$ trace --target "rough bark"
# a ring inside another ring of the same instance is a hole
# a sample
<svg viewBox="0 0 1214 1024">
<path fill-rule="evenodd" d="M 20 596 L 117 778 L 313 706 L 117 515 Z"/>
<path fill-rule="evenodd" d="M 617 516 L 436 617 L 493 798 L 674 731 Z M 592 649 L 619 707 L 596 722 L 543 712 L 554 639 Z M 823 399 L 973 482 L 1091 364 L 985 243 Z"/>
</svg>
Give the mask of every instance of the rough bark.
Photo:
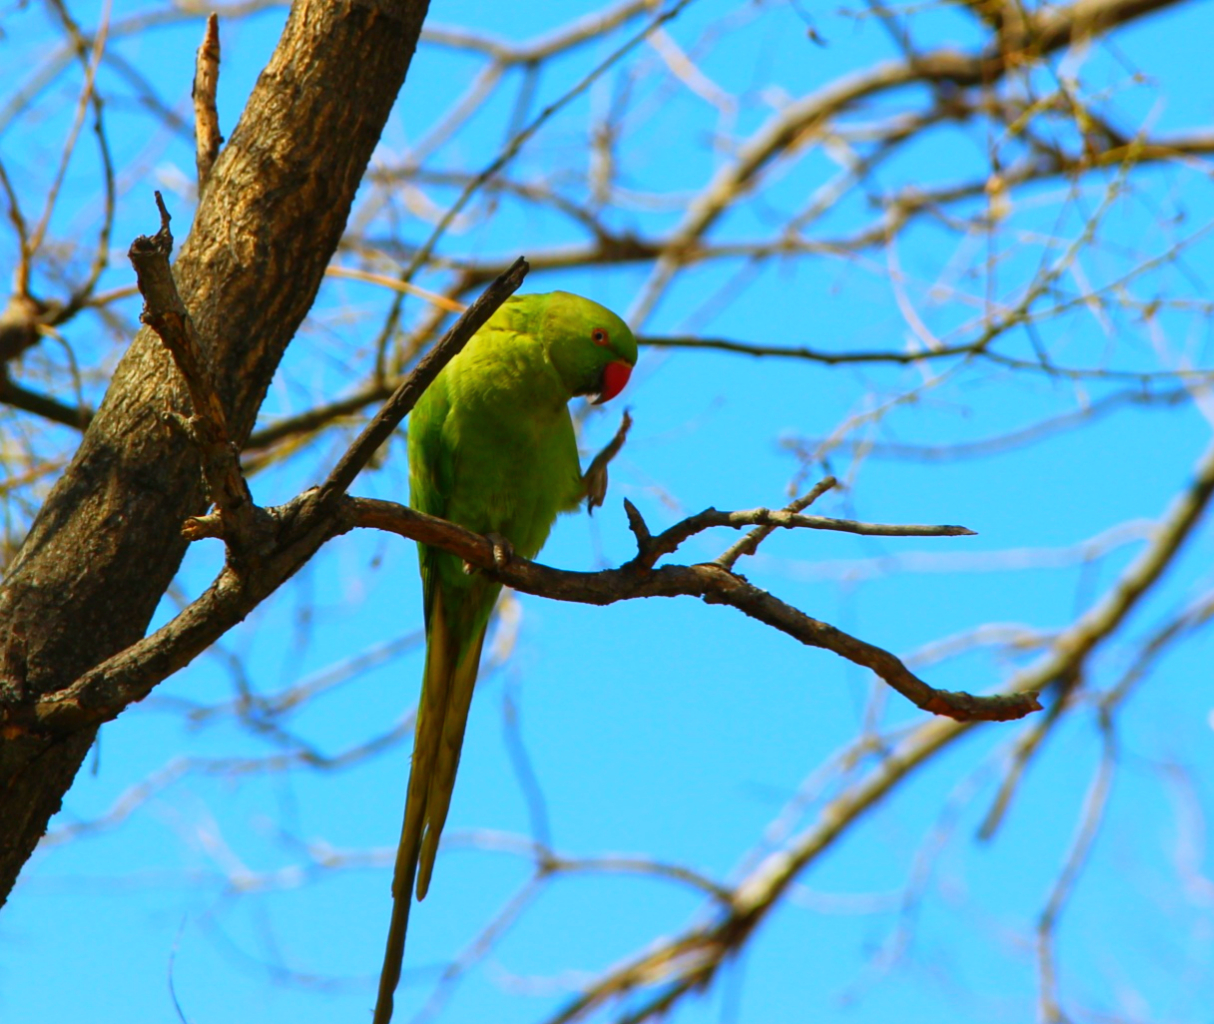
<svg viewBox="0 0 1214 1024">
<path fill-rule="evenodd" d="M 233 439 L 246 440 L 279 361 L 315 298 L 322 275 L 341 235 L 357 187 L 409 66 L 428 5 L 427 0 L 299 0 L 229 142 L 216 162 L 194 225 L 175 266 L 177 284 L 210 357 Z M 6 899 L 22 867 L 58 807 L 95 735 L 91 727 L 63 738 L 40 731 L 31 713 L 35 700 L 71 684 L 83 672 L 141 638 L 183 555 L 182 521 L 204 510 L 205 498 L 197 457 L 189 441 L 165 414 L 188 411 L 185 390 L 159 339 L 145 329 L 136 336 L 70 466 L 49 496 L 0 591 L 0 900 Z M 157 216 L 148 190 L 149 227 Z"/>
</svg>

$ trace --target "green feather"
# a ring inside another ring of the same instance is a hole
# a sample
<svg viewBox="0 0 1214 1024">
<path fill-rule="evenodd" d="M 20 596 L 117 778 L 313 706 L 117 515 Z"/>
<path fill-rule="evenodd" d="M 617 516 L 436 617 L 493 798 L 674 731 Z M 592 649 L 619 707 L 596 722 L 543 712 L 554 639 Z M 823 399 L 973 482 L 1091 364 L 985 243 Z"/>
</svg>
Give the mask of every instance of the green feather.
<svg viewBox="0 0 1214 1024">
<path fill-rule="evenodd" d="M 592 301 L 563 292 L 511 297 L 448 365 L 421 398 L 410 416 L 408 442 L 412 507 L 482 534 L 494 534 L 509 541 L 516 553 L 530 559 L 539 553 L 558 514 L 576 509 L 586 494 L 568 404 L 572 397 L 602 392 L 608 363 L 636 364 L 637 351 L 632 333 L 619 317 Z M 387 1024 L 399 975 L 413 884 L 420 901 L 429 887 L 440 835 L 448 812 L 485 632 L 501 586 L 478 573 L 467 573 L 461 559 L 441 550 L 418 544 L 428 645 L 404 819 L 393 884 L 394 908 L 374 1024 Z"/>
</svg>

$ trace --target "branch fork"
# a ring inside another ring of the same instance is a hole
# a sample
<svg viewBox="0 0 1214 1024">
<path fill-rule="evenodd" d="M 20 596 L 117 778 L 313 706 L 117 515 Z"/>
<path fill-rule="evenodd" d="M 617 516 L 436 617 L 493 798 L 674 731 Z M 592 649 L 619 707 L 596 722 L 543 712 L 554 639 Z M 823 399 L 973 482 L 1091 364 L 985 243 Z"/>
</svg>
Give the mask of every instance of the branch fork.
<svg viewBox="0 0 1214 1024">
<path fill-rule="evenodd" d="M 259 537 L 264 538 L 264 519 L 258 513 L 240 465 L 238 449 L 230 438 L 225 411 L 216 388 L 210 364 L 191 318 L 179 294 L 169 262 L 173 247 L 170 215 L 159 190 L 154 195 L 160 216 L 160 228 L 154 236 L 137 236 L 128 251 L 145 304 L 139 319 L 157 334 L 169 352 L 187 388 L 193 412 L 180 420 L 198 451 L 208 490 L 222 524 L 222 534 L 233 558 L 254 557 Z M 182 530 L 189 537 L 190 520 Z"/>
</svg>

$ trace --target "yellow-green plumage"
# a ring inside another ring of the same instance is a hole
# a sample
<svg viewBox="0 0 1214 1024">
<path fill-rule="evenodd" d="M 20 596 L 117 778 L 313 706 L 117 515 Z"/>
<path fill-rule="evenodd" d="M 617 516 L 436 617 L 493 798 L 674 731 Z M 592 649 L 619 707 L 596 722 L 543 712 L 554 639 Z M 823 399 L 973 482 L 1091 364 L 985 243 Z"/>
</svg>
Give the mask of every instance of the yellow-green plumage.
<svg viewBox="0 0 1214 1024">
<path fill-rule="evenodd" d="M 507 301 L 433 382 L 410 415 L 408 446 L 412 506 L 418 510 L 453 521 L 473 531 L 502 538 L 522 557 L 533 558 L 540 550 L 558 513 L 575 509 L 586 495 L 568 403 L 575 395 L 611 395 L 621 387 L 636 359 L 636 341 L 622 320 L 598 304 L 568 293 L 517 296 Z M 485 633 L 501 585 L 476 572 L 468 573 L 458 556 L 418 544 L 428 642 L 404 820 L 393 885 L 394 909 L 374 1022 L 386 1024 L 391 1015 L 393 991 L 398 980 L 413 885 L 420 901 L 429 888 L 438 842 L 448 811 Z"/>
</svg>

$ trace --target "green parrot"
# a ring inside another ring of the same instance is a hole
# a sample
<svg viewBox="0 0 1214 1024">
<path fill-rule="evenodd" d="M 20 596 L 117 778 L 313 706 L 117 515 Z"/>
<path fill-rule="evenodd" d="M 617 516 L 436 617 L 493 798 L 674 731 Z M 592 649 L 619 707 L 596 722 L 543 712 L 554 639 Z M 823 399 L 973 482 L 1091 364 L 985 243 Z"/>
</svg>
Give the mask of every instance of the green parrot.
<svg viewBox="0 0 1214 1024">
<path fill-rule="evenodd" d="M 540 552 L 558 513 L 575 510 L 585 498 L 591 508 L 601 503 L 606 484 L 605 460 L 582 475 L 568 402 L 575 396 L 594 396 L 598 404 L 614 397 L 625 387 L 638 356 L 632 331 L 618 316 L 593 301 L 565 292 L 513 296 L 493 315 L 427 389 L 412 412 L 407 435 L 412 507 L 493 538 L 496 554 L 508 558 L 511 550 L 530 560 Z M 414 880 L 419 901 L 429 888 L 440 835 L 447 815 L 487 625 L 501 586 L 443 550 L 419 543 L 427 648 L 403 825 L 393 880 L 394 905 L 374 1024 L 388 1024 L 401 965 Z"/>
</svg>

